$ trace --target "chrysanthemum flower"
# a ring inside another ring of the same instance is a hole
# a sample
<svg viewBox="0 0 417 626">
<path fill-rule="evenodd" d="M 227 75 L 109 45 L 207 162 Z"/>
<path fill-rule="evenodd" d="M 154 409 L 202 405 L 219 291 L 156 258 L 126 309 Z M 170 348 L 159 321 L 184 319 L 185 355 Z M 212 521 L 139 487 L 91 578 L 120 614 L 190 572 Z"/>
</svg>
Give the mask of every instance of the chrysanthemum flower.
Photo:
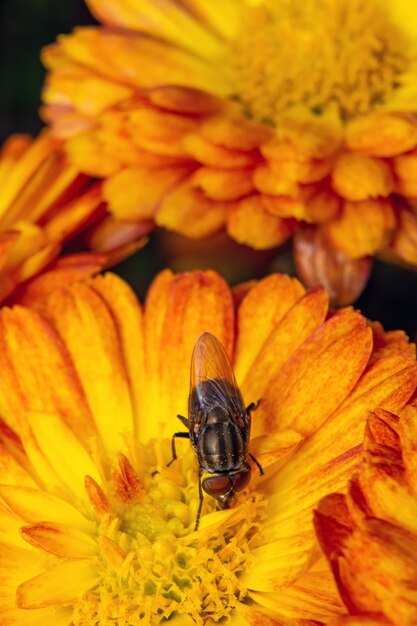
<svg viewBox="0 0 417 626">
<path fill-rule="evenodd" d="M 414 401 L 406 406 L 398 416 L 386 411 L 378 410 L 370 416 L 366 429 L 364 456 L 357 475 L 351 483 L 348 495 L 334 494 L 323 499 L 316 515 L 316 524 L 322 545 L 332 565 L 341 594 L 353 616 L 334 623 L 355 626 L 359 624 L 369 625 L 412 626 L 417 623 L 417 408 Z"/>
<path fill-rule="evenodd" d="M 30 288 L 32 292 L 42 289 L 46 281 L 39 277 L 35 286 L 32 279 L 47 268 L 49 285 L 59 281 L 70 280 L 77 276 L 96 271 L 111 259 L 123 254 L 125 249 L 146 230 L 136 224 L 119 224 L 107 213 L 101 190 L 101 184 L 82 174 L 68 162 L 60 141 L 44 131 L 34 140 L 24 135 L 13 135 L 5 143 L 0 152 L 0 302 L 12 296 L 16 297 L 16 288 L 21 290 L 20 296 Z M 55 261 L 65 243 L 88 227 L 91 246 L 96 252 L 89 255 L 76 254 Z"/>
<path fill-rule="evenodd" d="M 252 286 L 242 286 L 234 296 L 220 276 L 210 271 L 179 275 L 164 270 L 153 283 L 143 310 L 126 284 L 112 274 L 54 292 L 37 310 L 21 307 L 0 311 L 0 412 L 5 422 L 1 428 L 0 611 L 3 625 L 20 626 L 154 625 L 177 619 L 179 624 L 211 624 L 225 617 L 238 626 L 284 624 L 290 626 L 314 626 L 344 612 L 326 562 L 317 550 L 311 514 L 319 499 L 331 491 L 343 489 L 357 464 L 366 414 L 381 407 L 389 411 L 400 411 L 417 385 L 415 354 L 402 333 L 385 333 L 351 309 L 329 315 L 327 295 L 322 288 L 306 293 L 296 280 L 275 274 Z M 194 531 L 198 502 L 197 464 L 188 442 L 178 445 L 178 460 L 169 466 L 171 437 L 178 428 L 177 413 L 186 413 L 191 352 L 198 335 L 206 329 L 216 335 L 230 355 L 245 401 L 263 399 L 254 417 L 250 449 L 266 471 L 262 479 L 254 469 L 252 481 L 230 510 L 215 511 L 214 501 L 205 496 L 200 528 Z"/>
<path fill-rule="evenodd" d="M 159 224 L 197 239 L 225 226 L 234 239 L 257 248 L 277 247 L 296 230 L 300 272 L 309 279 L 302 253 L 311 237 L 304 227 L 318 229 L 322 235 L 312 243 L 328 256 L 313 278 L 340 290 L 340 277 L 335 279 L 334 255 L 343 255 L 343 268 L 350 263 L 350 285 L 354 279 L 357 294 L 364 284 L 364 259 L 384 249 L 409 263 L 417 264 L 416 174 L 417 170 L 417 24 L 413 0 L 369 0 L 365 6 L 357 0 L 226 0 L 218 4 L 210 0 L 86 0 L 102 27 L 80 28 L 45 50 L 44 60 L 50 72 L 44 94 L 44 115 L 59 136 L 65 137 L 70 158 L 85 172 L 107 178 L 104 192 L 114 214 L 121 219 L 153 219 Z"/>
</svg>

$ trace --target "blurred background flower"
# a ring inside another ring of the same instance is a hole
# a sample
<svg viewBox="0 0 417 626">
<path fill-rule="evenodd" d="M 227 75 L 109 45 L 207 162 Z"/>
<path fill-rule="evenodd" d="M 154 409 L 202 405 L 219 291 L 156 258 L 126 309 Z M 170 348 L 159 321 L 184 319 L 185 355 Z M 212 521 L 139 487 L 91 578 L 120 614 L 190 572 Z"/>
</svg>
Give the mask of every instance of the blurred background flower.
<svg viewBox="0 0 417 626">
<path fill-rule="evenodd" d="M 344 490 L 358 463 L 367 413 L 381 409 L 399 413 L 417 386 L 415 351 L 403 332 L 387 333 L 352 309 L 328 312 L 328 296 L 322 287 L 306 292 L 296 279 L 276 274 L 233 292 L 215 271 L 174 274 L 168 269 L 155 278 L 142 308 L 123 280 L 110 274 L 56 290 L 50 297 L 26 301 L 27 307 L 3 308 L 0 313 L 0 463 L 2 469 L 0 515 L 0 608 L 3 621 L 11 626 L 51 624 L 83 626 L 87 624 L 154 625 L 176 616 L 181 624 L 205 624 L 227 617 L 238 626 L 285 624 L 289 626 L 317 626 L 345 612 L 325 560 L 319 552 L 313 528 L 312 511 L 328 492 Z M 196 460 L 188 442 L 178 446 L 178 460 L 167 468 L 177 413 L 186 414 L 192 349 L 200 333 L 208 330 L 217 336 L 227 350 L 246 403 L 262 397 L 262 402 L 253 417 L 250 450 L 265 469 L 261 478 L 254 469 L 251 482 L 229 510 L 214 511 L 214 500 L 206 496 L 199 531 L 193 531 L 199 502 Z"/>
<path fill-rule="evenodd" d="M 42 272 L 53 273 L 57 282 L 65 282 L 76 277 L 77 273 L 81 276 L 115 263 L 140 247 L 145 241 L 144 236 L 147 231 L 145 225 L 120 223 L 108 214 L 106 204 L 102 196 L 101 183 L 79 172 L 69 162 L 60 142 L 45 129 L 34 141 L 28 135 L 13 135 L 6 140 L 0 152 L 0 302 L 9 301 L 21 296 L 28 289 L 28 281 L 34 287 L 33 279 Z M 86 253 L 63 256 L 56 260 L 65 245 L 91 249 L 91 254 Z M 38 288 L 43 281 L 42 276 L 36 283 Z"/>
<path fill-rule="evenodd" d="M 44 61 L 49 70 L 44 95 L 43 117 L 65 141 L 71 160 L 84 172 L 105 178 L 103 192 L 115 217 L 128 220 L 155 220 L 156 224 L 194 238 L 205 237 L 225 228 L 234 240 L 258 249 L 276 247 L 295 234 L 297 271 L 308 284 L 324 281 L 337 305 L 356 299 L 366 282 L 372 256 L 380 252 L 388 259 L 417 265 L 417 219 L 414 214 L 417 131 L 417 95 L 415 87 L 417 73 L 416 20 L 412 1 L 371 0 L 364 9 L 361 2 L 320 0 L 274 2 L 270 0 L 227 0 L 220 8 L 208 0 L 166 1 L 157 5 L 150 0 L 131 2 L 91 0 L 87 3 L 103 26 L 96 28 L 80 28 L 44 50 Z M 322 255 L 320 265 L 311 264 L 307 248 Z M 348 265 L 349 287 L 341 273 Z"/>
</svg>

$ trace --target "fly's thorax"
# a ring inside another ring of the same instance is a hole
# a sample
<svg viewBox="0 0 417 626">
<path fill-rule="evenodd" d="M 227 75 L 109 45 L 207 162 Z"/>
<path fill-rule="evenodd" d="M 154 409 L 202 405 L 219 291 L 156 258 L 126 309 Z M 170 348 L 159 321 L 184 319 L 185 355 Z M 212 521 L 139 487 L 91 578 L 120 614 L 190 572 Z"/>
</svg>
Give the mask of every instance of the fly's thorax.
<svg viewBox="0 0 417 626">
<path fill-rule="evenodd" d="M 207 425 L 200 433 L 196 444 L 196 448 L 199 464 L 202 469 L 210 473 L 223 472 L 229 472 L 239 469 L 245 463 L 247 454 L 247 439 L 242 433 L 240 429 L 232 421 L 218 421 Z"/>
</svg>

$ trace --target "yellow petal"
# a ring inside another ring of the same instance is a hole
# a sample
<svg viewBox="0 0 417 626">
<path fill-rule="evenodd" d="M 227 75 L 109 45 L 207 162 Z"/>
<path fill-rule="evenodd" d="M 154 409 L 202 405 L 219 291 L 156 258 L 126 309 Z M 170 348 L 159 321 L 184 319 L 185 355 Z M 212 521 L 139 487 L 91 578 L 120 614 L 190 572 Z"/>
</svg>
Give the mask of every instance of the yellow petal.
<svg viewBox="0 0 417 626">
<path fill-rule="evenodd" d="M 0 485 L 0 495 L 12 511 L 13 511 L 25 521 L 29 523 L 34 523 L 38 522 L 42 519 L 46 519 L 51 522 L 67 524 L 91 534 L 93 528 L 93 524 L 87 520 L 79 510 L 64 500 L 47 492 L 26 487 L 16 487 L 8 485 Z"/>
<path fill-rule="evenodd" d="M 18 586 L 16 593 L 16 603 L 19 608 L 29 609 L 33 609 L 45 607 L 53 605 L 63 605 L 82 597 L 83 594 L 96 584 L 99 578 L 97 568 L 92 562 L 88 561 L 77 560 L 75 561 L 68 561 L 51 568 Z"/>
<path fill-rule="evenodd" d="M 316 565 L 309 571 L 298 578 L 293 585 L 280 591 L 276 591 L 272 593 L 251 592 L 250 596 L 260 605 L 272 610 L 288 619 L 296 619 L 302 614 L 304 618 L 326 623 L 334 616 L 346 612 L 343 607 L 332 575 L 328 567 L 321 558 L 320 567 Z"/>
<path fill-rule="evenodd" d="M 113 80 L 118 84 L 122 83 L 126 85 L 146 89 L 164 85 L 178 85 L 201 89 L 217 95 L 227 95 L 230 90 L 229 81 L 227 75 L 209 62 L 205 62 L 202 58 L 189 53 L 182 49 L 171 46 L 161 41 L 132 33 L 127 36 L 116 31 L 91 27 L 77 29 L 74 34 L 59 37 L 59 45 L 70 60 Z"/>
<path fill-rule="evenodd" d="M 60 417 L 50 413 L 38 411 L 30 411 L 27 416 L 29 424 L 40 450 L 47 462 L 54 470 L 62 483 L 80 499 L 85 498 L 84 481 L 87 474 L 98 480 L 100 479 L 98 471 L 87 451 L 71 430 L 66 426 Z"/>
<path fill-rule="evenodd" d="M 50 522 L 41 522 L 28 526 L 22 526 L 21 531 L 22 537 L 30 544 L 37 548 L 61 557 L 75 559 L 97 555 L 98 551 L 98 545 L 89 535 L 81 531 L 66 524 L 62 524 Z"/>
<path fill-rule="evenodd" d="M 188 48 L 199 55 L 206 55 L 210 57 L 219 52 L 220 43 L 208 28 L 184 7 L 171 0 L 163 0 L 157 4 L 149 0 L 143 0 L 139 3 L 126 0 L 109 0 L 105 3 L 95 0 L 88 0 L 88 4 L 97 18 L 111 26 L 122 27 L 147 33 L 156 37 L 166 39 L 182 47 Z"/>
</svg>

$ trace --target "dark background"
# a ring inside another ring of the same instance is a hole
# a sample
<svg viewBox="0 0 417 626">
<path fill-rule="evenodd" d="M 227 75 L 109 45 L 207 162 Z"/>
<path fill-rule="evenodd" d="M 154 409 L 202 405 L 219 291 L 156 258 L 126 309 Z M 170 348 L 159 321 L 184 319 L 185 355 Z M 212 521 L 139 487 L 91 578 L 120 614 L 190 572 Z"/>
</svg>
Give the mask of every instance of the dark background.
<svg viewBox="0 0 417 626">
<path fill-rule="evenodd" d="M 44 71 L 39 59 L 40 48 L 54 41 L 58 33 L 69 33 L 75 25 L 93 24 L 94 20 L 81 0 L 0 0 L 0 48 L 1 54 L 0 137 L 2 141 L 13 132 L 37 133 L 42 125 L 37 113 L 40 102 L 40 92 L 44 77 Z M 138 253 L 118 266 L 115 270 L 128 280 L 142 298 L 151 280 L 158 271 L 167 266 L 177 270 L 211 267 L 220 271 L 232 284 L 252 278 L 258 278 L 271 271 L 282 271 L 294 273 L 290 250 L 257 252 L 229 241 L 223 235 L 204 242 L 191 242 L 180 237 L 160 232 Z M 381 320 L 386 329 L 404 328 L 412 339 L 417 339 L 417 274 L 414 270 L 391 266 L 376 260 L 370 283 L 356 305 L 368 318 Z"/>
</svg>

